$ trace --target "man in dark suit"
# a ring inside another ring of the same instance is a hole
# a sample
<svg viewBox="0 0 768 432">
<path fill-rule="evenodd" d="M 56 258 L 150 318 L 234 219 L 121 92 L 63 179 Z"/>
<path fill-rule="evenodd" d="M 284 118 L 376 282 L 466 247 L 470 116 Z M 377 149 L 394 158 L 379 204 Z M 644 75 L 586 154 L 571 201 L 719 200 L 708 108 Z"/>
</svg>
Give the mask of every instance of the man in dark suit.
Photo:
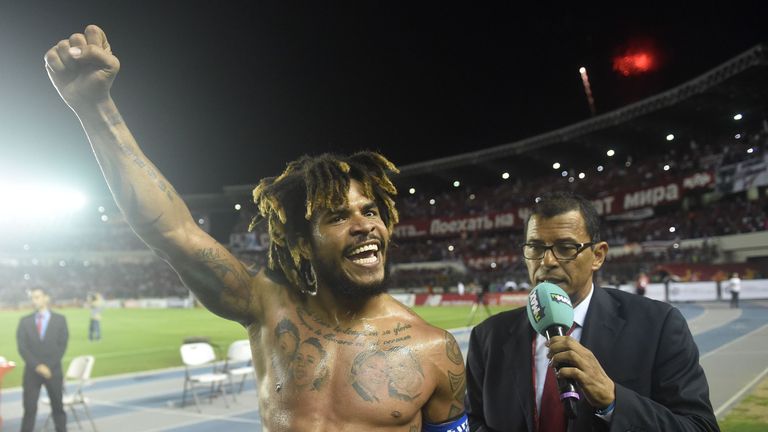
<svg viewBox="0 0 768 432">
<path fill-rule="evenodd" d="M 66 415 L 62 405 L 63 375 L 61 361 L 67 347 L 68 339 L 68 331 L 66 319 L 63 315 L 51 311 L 48 306 L 50 299 L 43 289 L 38 288 L 31 290 L 30 297 L 36 310 L 35 313 L 22 317 L 17 328 L 17 340 L 18 350 L 25 362 L 23 381 L 23 400 L 24 412 L 21 429 L 22 432 L 33 431 L 37 412 L 37 407 L 41 386 L 45 386 L 51 403 L 52 415 L 57 432 L 66 431 Z"/>
<path fill-rule="evenodd" d="M 593 274 L 602 266 L 608 251 L 608 244 L 600 240 L 598 216 L 590 202 L 577 195 L 554 193 L 537 199 L 525 228 L 526 240 L 523 251 L 531 282 L 535 285 L 547 281 L 560 286 L 569 296 L 574 308 L 574 326 L 569 336 L 555 336 L 548 342 L 531 328 L 524 308 L 497 314 L 472 330 L 467 360 L 467 391 L 466 406 L 472 431 L 690 431 L 719 431 L 711 405 L 707 380 L 699 362 L 699 354 L 685 320 L 678 310 L 667 304 L 614 289 L 593 286 Z M 579 394 L 576 419 L 568 421 L 563 413 L 556 384 L 548 385 L 547 375 L 554 376 L 549 365 L 550 359 L 559 377 L 572 380 Z"/>
</svg>

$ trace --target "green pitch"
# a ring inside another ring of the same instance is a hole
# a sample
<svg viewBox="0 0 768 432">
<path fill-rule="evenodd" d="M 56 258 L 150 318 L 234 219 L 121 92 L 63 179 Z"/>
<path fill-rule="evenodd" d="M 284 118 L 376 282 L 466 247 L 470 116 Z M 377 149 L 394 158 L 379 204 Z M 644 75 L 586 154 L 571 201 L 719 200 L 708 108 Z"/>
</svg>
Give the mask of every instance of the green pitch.
<svg viewBox="0 0 768 432">
<path fill-rule="evenodd" d="M 89 311 L 85 309 L 70 309 L 56 310 L 67 317 L 70 335 L 69 345 L 63 362 L 65 368 L 71 358 L 79 355 L 90 354 L 97 357 L 93 372 L 94 377 L 172 367 L 182 366 L 178 348 L 185 338 L 204 337 L 220 349 L 220 355 L 226 355 L 226 350 L 231 341 L 247 338 L 247 333 L 241 325 L 218 317 L 204 309 L 106 309 L 103 314 L 102 325 L 102 341 L 88 342 Z M 21 385 L 23 361 L 17 351 L 15 334 L 19 319 L 32 311 L 2 311 L 0 315 L 0 355 L 17 363 L 17 368 L 6 375 L 3 381 L 3 388 L 17 387 Z M 471 308 L 462 306 L 444 307 L 418 307 L 414 310 L 427 321 L 442 328 L 449 329 L 466 326 Z M 487 313 L 480 307 L 474 318 L 475 323 L 485 319 Z M 494 313 L 506 309 L 502 307 L 491 307 Z"/>
<path fill-rule="evenodd" d="M 86 309 L 57 310 L 67 317 L 70 333 L 70 342 L 64 361 L 65 368 L 72 356 L 91 354 L 97 358 L 93 373 L 94 377 L 180 366 L 179 346 L 186 337 L 206 337 L 219 348 L 222 355 L 232 341 L 248 337 L 245 330 L 238 324 L 222 319 L 203 309 L 109 309 L 104 311 L 102 323 L 102 340 L 94 343 L 87 341 L 89 314 Z M 723 432 L 765 431 L 768 424 L 768 390 L 767 378 L 751 396 L 733 410 L 721 425 Z M 19 319 L 30 311 L 8 312 L 0 312 L 0 355 L 17 362 L 17 368 L 5 376 L 3 388 L 20 387 L 23 365 L 17 350 L 15 333 Z M 472 306 L 448 306 L 443 307 L 415 307 L 415 312 L 433 325 L 447 329 L 466 327 Z M 478 323 L 487 317 L 484 308 L 479 308 L 472 322 Z M 493 314 L 509 308 L 503 307 L 490 307 Z"/>
</svg>

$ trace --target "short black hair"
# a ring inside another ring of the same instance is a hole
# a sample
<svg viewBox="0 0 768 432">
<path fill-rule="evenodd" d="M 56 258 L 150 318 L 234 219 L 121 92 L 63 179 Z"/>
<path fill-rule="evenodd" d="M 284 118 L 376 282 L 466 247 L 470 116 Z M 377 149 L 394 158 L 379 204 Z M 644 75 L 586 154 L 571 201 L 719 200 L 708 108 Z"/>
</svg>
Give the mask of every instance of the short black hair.
<svg viewBox="0 0 768 432">
<path fill-rule="evenodd" d="M 547 193 L 536 198 L 531 212 L 526 221 L 524 229 L 524 236 L 527 237 L 528 226 L 531 218 L 535 215 L 545 218 L 551 218 L 568 212 L 574 210 L 578 210 L 582 216 L 585 224 L 586 230 L 592 242 L 600 242 L 600 219 L 592 202 L 580 195 L 569 192 L 556 191 Z"/>
<path fill-rule="evenodd" d="M 275 337 L 278 338 L 281 334 L 286 333 L 293 334 L 297 341 L 299 340 L 299 333 L 298 329 L 295 324 L 286 318 L 285 318 L 279 322 L 275 329 Z"/>
</svg>

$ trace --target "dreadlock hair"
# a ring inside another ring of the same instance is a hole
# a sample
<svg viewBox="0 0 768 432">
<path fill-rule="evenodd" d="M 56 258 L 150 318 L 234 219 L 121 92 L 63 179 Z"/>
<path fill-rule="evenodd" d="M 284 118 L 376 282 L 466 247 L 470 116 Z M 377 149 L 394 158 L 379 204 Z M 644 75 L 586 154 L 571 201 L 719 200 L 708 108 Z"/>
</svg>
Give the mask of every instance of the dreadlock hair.
<svg viewBox="0 0 768 432">
<path fill-rule="evenodd" d="M 295 287 L 302 291 L 309 289 L 307 277 L 309 262 L 301 257 L 298 240 L 302 237 L 306 239 L 310 237 L 310 221 L 314 213 L 320 209 L 334 209 L 348 204 L 347 194 L 352 179 L 359 181 L 363 187 L 363 195 L 377 203 L 382 218 L 390 234 L 398 220 L 398 214 L 393 200 L 397 192 L 387 173 L 399 173 L 395 165 L 379 153 L 367 151 L 344 156 L 327 153 L 316 156 L 305 155 L 287 164 L 286 168 L 280 176 L 263 178 L 253 191 L 253 199 L 258 211 L 248 228 L 250 232 L 262 219 L 267 221 L 270 239 L 268 259 L 268 268 L 280 273 Z"/>
</svg>

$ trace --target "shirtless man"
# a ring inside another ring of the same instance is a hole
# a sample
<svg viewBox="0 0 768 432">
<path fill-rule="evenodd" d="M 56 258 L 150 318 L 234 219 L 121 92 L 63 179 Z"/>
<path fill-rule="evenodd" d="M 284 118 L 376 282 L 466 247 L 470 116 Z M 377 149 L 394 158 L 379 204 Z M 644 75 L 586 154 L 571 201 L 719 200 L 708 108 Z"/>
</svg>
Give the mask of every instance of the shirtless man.
<svg viewBox="0 0 768 432">
<path fill-rule="evenodd" d="M 169 263 L 206 307 L 219 316 L 242 323 L 250 337 L 258 380 L 259 405 L 264 431 L 466 431 L 464 410 L 465 376 L 461 352 L 452 334 L 429 325 L 385 292 L 385 262 L 392 229 L 398 218 L 393 199 L 396 191 L 387 174 L 397 169 L 380 154 L 365 152 L 346 157 L 326 155 L 292 161 L 280 176 L 263 179 L 254 191 L 254 200 L 270 231 L 269 267 L 253 275 L 224 247 L 198 227 L 179 195 L 141 151 L 109 93 L 120 66 L 102 30 L 92 25 L 53 46 L 45 55 L 45 67 L 56 89 L 81 122 L 115 200 L 132 228 L 152 250 Z M 374 355 L 389 365 L 413 361 L 408 380 L 401 368 L 383 367 L 388 391 L 371 397 L 358 384 L 355 372 L 362 358 Z M 299 334 L 278 340 L 278 336 L 295 328 Z"/>
</svg>

